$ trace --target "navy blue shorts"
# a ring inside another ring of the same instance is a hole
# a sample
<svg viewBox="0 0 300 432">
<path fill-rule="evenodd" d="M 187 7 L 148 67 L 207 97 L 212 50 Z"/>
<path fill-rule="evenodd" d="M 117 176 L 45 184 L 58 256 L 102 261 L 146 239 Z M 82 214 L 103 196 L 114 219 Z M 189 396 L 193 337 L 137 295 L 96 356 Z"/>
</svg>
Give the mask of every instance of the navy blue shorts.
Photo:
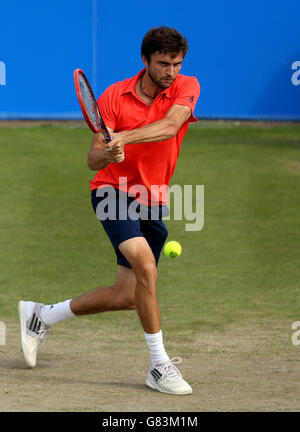
<svg viewBox="0 0 300 432">
<path fill-rule="evenodd" d="M 128 239 L 136 237 L 144 237 L 147 241 L 154 255 L 157 264 L 164 244 L 168 234 L 167 228 L 161 218 L 168 214 L 166 206 L 149 207 L 141 206 L 135 199 L 120 191 L 112 187 L 106 187 L 104 188 L 96 189 L 91 192 L 91 199 L 94 210 L 113 246 L 117 257 L 117 264 L 131 268 L 130 264 L 118 248 L 119 244 Z"/>
</svg>

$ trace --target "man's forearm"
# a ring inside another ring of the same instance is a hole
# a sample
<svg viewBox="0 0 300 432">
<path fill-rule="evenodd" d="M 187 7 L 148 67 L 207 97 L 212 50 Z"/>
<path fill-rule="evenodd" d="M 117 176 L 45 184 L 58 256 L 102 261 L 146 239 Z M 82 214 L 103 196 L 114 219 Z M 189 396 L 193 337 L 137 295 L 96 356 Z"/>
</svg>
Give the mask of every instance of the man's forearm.
<svg viewBox="0 0 300 432">
<path fill-rule="evenodd" d="M 173 137 L 177 134 L 177 129 L 175 123 L 171 119 L 165 118 L 163 119 L 142 127 L 128 131 L 120 132 L 123 136 L 126 144 L 132 144 L 144 142 L 152 142 L 163 141 Z"/>
<path fill-rule="evenodd" d="M 93 150 L 89 152 L 87 162 L 88 167 L 92 170 L 101 170 L 108 166 L 110 162 L 105 158 L 105 150 L 99 149 L 93 149 Z"/>
</svg>

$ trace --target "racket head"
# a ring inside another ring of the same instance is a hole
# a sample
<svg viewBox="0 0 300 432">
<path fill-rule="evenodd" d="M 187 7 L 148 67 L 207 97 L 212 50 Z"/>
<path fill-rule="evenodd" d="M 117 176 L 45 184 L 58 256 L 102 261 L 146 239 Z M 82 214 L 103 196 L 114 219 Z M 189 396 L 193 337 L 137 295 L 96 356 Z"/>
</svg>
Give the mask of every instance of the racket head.
<svg viewBox="0 0 300 432">
<path fill-rule="evenodd" d="M 111 141 L 111 137 L 107 129 L 103 120 L 98 106 L 92 90 L 90 85 L 85 75 L 81 69 L 75 69 L 74 72 L 74 80 L 75 88 L 78 100 L 83 114 L 87 124 L 94 133 L 102 132 L 107 143 Z"/>
</svg>

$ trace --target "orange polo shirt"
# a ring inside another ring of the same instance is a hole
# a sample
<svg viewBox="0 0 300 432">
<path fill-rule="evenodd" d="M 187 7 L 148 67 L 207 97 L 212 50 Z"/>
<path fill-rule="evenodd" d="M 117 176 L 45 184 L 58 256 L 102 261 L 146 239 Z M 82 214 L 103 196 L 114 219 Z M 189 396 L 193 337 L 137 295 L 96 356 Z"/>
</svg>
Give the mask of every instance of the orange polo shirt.
<svg viewBox="0 0 300 432">
<path fill-rule="evenodd" d="M 176 136 L 164 141 L 130 144 L 124 146 L 125 160 L 120 163 L 111 163 L 105 168 L 99 171 L 91 182 L 91 190 L 107 185 L 111 185 L 116 188 L 128 193 L 144 204 L 152 205 L 167 204 L 167 193 L 170 180 L 174 172 L 182 141 L 187 131 L 189 123 L 198 120 L 191 114 L 189 120 L 183 124 Z M 200 93 L 200 86 L 196 78 L 179 74 L 171 86 L 158 94 L 149 107 L 137 94 L 135 88 L 139 77 L 144 73 L 145 69 L 135 76 L 116 83 L 108 87 L 97 101 L 101 114 L 106 125 L 116 132 L 134 129 L 155 122 L 164 118 L 171 107 L 175 104 L 189 106 L 193 112 Z"/>
</svg>

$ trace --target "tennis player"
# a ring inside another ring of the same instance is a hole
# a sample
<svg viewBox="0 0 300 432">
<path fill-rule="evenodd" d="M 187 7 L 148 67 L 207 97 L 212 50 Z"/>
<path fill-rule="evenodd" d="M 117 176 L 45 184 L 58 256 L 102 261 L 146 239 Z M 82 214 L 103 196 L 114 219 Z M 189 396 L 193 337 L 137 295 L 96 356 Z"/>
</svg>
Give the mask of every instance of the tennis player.
<svg viewBox="0 0 300 432">
<path fill-rule="evenodd" d="M 91 183 L 91 198 L 93 207 L 115 250 L 117 262 L 116 281 L 112 286 L 97 288 L 78 297 L 51 305 L 27 301 L 19 301 L 22 349 L 28 367 L 36 367 L 37 348 L 45 340 L 50 329 L 57 322 L 82 315 L 119 310 L 137 310 L 150 354 L 150 368 L 146 381 L 147 386 L 160 392 L 177 395 L 192 394 L 192 388 L 183 378 L 175 364 L 182 362 L 180 357 L 169 358 L 164 346 L 160 313 L 156 289 L 158 260 L 167 236 L 167 230 L 162 220 L 162 216 L 167 204 L 167 189 L 175 168 L 182 141 L 191 122 L 198 121 L 192 114 L 201 89 L 196 78 L 179 74 L 188 48 L 187 40 L 177 30 L 166 27 L 152 28 L 145 36 L 142 42 L 141 55 L 145 68 L 133 77 L 114 84 L 107 88 L 97 101 L 104 121 L 114 139 L 106 145 L 102 133 L 94 134 L 87 159 L 88 168 L 97 172 Z M 109 206 L 113 203 L 116 209 L 112 218 L 99 217 L 104 204 Z M 133 217 L 129 210 L 132 205 L 143 217 Z"/>
</svg>

